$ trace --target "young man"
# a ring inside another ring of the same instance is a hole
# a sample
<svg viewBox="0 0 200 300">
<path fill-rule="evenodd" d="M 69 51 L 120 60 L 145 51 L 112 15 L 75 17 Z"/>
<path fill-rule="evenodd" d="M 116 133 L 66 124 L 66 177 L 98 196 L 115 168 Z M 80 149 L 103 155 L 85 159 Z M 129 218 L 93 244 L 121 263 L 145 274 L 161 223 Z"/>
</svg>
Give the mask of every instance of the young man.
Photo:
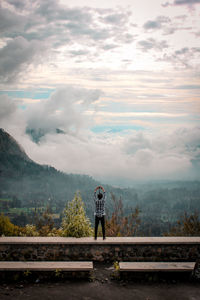
<svg viewBox="0 0 200 300">
<path fill-rule="evenodd" d="M 103 239 L 107 238 L 105 236 L 105 191 L 103 187 L 101 186 L 97 186 L 94 192 L 95 211 L 94 216 L 95 214 L 95 241 L 97 238 L 98 227 L 99 221 L 101 222 L 103 237 Z"/>
</svg>

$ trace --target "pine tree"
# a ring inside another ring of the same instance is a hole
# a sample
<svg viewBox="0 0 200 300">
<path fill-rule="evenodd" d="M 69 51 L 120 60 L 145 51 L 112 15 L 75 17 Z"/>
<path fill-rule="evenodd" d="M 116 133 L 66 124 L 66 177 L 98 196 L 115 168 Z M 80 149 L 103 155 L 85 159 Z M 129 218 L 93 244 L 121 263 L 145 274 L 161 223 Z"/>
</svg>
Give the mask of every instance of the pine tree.
<svg viewBox="0 0 200 300">
<path fill-rule="evenodd" d="M 75 237 L 77 238 L 91 236 L 93 232 L 91 226 L 90 220 L 88 219 L 86 215 L 83 201 L 79 192 L 75 193 L 74 199 L 71 202 L 67 203 L 66 207 L 64 211 L 64 216 L 62 221 L 63 235 L 63 236 L 68 237 Z"/>
</svg>

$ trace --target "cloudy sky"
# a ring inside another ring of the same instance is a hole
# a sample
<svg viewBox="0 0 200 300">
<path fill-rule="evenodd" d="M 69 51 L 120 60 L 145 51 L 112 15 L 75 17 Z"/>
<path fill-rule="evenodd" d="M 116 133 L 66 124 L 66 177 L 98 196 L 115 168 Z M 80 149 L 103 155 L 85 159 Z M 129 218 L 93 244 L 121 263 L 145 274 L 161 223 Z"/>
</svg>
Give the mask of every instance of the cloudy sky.
<svg viewBox="0 0 200 300">
<path fill-rule="evenodd" d="M 100 0 L 2 0 L 0 6 L 0 126 L 14 136 L 32 159 L 39 163 L 52 165 L 58 169 L 70 173 L 88 174 L 103 182 L 130 185 L 133 180 L 168 179 L 200 179 L 200 6 L 200 0 Z M 31 131 L 38 137 L 37 143 L 32 140 Z"/>
</svg>

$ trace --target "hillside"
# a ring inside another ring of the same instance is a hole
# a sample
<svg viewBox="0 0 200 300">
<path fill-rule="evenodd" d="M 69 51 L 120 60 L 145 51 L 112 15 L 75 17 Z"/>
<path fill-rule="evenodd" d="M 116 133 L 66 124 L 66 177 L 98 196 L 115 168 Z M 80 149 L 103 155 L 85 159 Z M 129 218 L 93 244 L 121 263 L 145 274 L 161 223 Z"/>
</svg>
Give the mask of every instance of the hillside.
<svg viewBox="0 0 200 300">
<path fill-rule="evenodd" d="M 50 166 L 37 164 L 28 157 L 25 152 L 15 139 L 2 129 L 0 129 L 0 198 L 17 198 L 21 200 L 22 206 L 29 207 L 40 207 L 49 204 L 55 207 L 56 212 L 61 212 L 66 204 L 66 202 L 72 199 L 76 191 L 79 190 L 86 205 L 87 214 L 92 218 L 93 216 L 93 191 L 96 186 L 100 184 L 92 178 L 86 175 L 65 174 Z M 137 195 L 134 190 L 114 188 L 110 186 L 105 186 L 108 197 L 107 205 L 109 208 L 111 204 L 110 197 L 110 193 L 111 191 L 117 195 L 122 197 L 125 203 L 133 199 L 134 203 L 137 199 Z"/>
</svg>

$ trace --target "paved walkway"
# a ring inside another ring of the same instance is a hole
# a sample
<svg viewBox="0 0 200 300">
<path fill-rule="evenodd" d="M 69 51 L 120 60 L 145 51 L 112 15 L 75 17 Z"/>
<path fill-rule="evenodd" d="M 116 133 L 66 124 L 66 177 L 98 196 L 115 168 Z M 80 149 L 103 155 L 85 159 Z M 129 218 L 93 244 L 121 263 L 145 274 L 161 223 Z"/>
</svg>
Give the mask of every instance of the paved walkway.
<svg viewBox="0 0 200 300">
<path fill-rule="evenodd" d="M 0 300 L 22 300 L 26 299 L 35 300 L 41 299 L 46 300 L 98 300 L 106 299 L 113 300 L 111 299 L 120 300 L 172 300 L 200 300 L 200 285 L 198 284 L 181 283 L 167 284 L 138 284 L 130 283 L 126 285 L 120 283 L 100 281 L 90 282 L 83 282 L 48 283 L 23 284 L 11 285 L 0 285 Z"/>
</svg>

